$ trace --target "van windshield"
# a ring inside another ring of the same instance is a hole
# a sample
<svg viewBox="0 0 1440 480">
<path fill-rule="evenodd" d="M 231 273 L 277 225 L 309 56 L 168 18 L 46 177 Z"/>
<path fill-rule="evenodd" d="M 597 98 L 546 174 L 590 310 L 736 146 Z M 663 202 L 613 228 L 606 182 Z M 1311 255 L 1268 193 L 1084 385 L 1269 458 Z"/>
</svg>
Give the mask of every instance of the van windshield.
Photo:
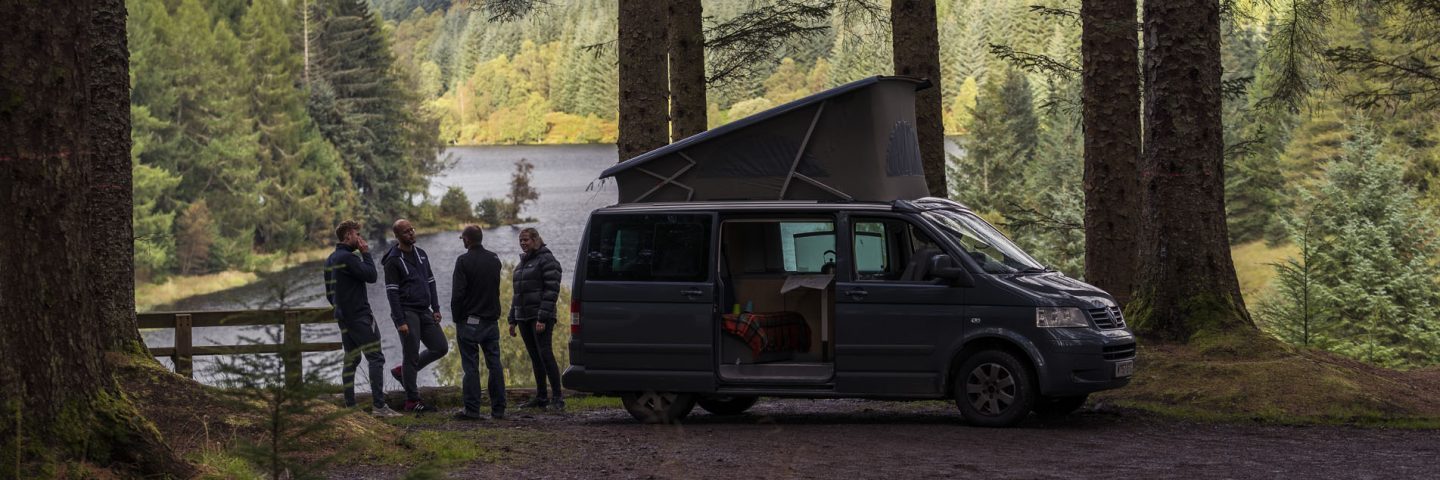
<svg viewBox="0 0 1440 480">
<path fill-rule="evenodd" d="M 1000 274 L 1007 273 L 1048 271 L 1045 267 L 1026 253 L 987 222 L 971 213 L 954 210 L 932 210 L 921 213 L 924 217 L 939 227 L 942 232 L 947 235 L 987 272 Z"/>
</svg>

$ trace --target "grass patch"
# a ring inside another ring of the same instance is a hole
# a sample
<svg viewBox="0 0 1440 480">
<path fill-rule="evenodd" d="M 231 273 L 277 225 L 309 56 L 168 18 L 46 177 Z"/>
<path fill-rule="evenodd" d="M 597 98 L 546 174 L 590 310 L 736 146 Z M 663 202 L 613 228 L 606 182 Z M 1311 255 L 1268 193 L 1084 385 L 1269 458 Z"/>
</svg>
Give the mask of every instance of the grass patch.
<svg viewBox="0 0 1440 480">
<path fill-rule="evenodd" d="M 513 428 L 503 423 L 491 425 L 480 425 L 466 429 L 449 429 L 427 428 L 409 431 L 392 444 L 373 437 L 360 440 L 361 463 L 369 465 L 448 470 L 459 466 L 476 462 L 493 463 L 504 462 L 512 458 L 514 452 L 546 446 L 548 434 Z"/>
<path fill-rule="evenodd" d="M 1378 368 L 1322 352 L 1295 349 L 1258 334 L 1237 334 L 1194 339 L 1190 345 L 1141 344 L 1135 375 L 1129 387 L 1092 394 L 1092 400 L 1188 420 L 1215 422 L 1254 422 L 1293 425 L 1347 425 L 1414 428 L 1440 428 L 1440 384 L 1416 374 Z"/>
<path fill-rule="evenodd" d="M 198 479 L 205 480 L 254 479 L 259 479 L 265 477 L 262 473 L 256 470 L 252 465 L 242 458 L 227 452 L 215 450 L 207 450 L 186 457 L 196 465 L 200 472 Z"/>
<path fill-rule="evenodd" d="M 1275 269 L 1271 264 L 1283 261 L 1287 257 L 1298 256 L 1299 250 L 1297 246 L 1289 243 L 1273 247 L 1268 245 L 1263 241 L 1256 241 L 1233 246 L 1231 253 L 1243 296 L 1248 304 L 1254 304 L 1254 300 L 1264 296 L 1271 290 L 1270 284 L 1275 276 Z"/>
<path fill-rule="evenodd" d="M 258 275 L 252 272 L 228 271 L 213 274 L 189 276 L 174 276 L 159 284 L 137 284 L 135 292 L 136 310 L 143 313 L 159 305 L 168 305 L 189 297 L 207 294 L 243 286 L 258 280 Z"/>
<path fill-rule="evenodd" d="M 574 396 L 565 398 L 566 411 L 584 411 L 606 409 L 618 409 L 623 408 L 622 403 L 620 398 L 615 396 Z"/>
</svg>

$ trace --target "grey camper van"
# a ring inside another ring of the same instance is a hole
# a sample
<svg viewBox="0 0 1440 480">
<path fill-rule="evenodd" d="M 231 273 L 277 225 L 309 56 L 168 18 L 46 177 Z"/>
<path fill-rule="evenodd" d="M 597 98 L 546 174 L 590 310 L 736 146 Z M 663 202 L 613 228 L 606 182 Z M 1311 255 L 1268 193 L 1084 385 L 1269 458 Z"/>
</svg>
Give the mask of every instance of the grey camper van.
<svg viewBox="0 0 1440 480">
<path fill-rule="evenodd" d="M 1134 370 L 1136 343 L 1111 295 L 1043 266 L 971 210 L 954 201 L 926 197 L 913 126 L 913 94 L 925 83 L 902 77 L 875 77 L 832 89 L 636 157 L 601 174 L 618 180 L 621 203 L 591 213 L 574 275 L 570 359 L 563 381 L 569 389 L 620 396 L 627 410 L 640 422 L 677 422 L 696 405 L 716 414 L 742 413 L 761 396 L 814 398 L 953 399 L 967 422 L 987 426 L 1013 426 L 1031 413 L 1066 414 L 1081 406 L 1090 392 L 1126 386 Z"/>
</svg>

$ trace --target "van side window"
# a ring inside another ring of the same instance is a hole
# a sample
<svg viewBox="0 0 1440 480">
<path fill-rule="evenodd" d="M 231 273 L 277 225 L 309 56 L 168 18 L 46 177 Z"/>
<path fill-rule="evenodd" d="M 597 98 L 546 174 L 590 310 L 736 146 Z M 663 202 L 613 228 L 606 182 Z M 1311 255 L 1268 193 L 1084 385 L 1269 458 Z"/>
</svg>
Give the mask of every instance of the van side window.
<svg viewBox="0 0 1440 480">
<path fill-rule="evenodd" d="M 943 253 L 935 242 L 922 230 L 902 220 L 887 218 L 881 219 L 860 217 L 853 222 L 853 261 L 855 280 L 862 281 L 926 282 L 933 278 L 928 272 L 930 257 Z"/>
<path fill-rule="evenodd" d="M 596 217 L 588 241 L 587 278 L 591 280 L 614 281 L 699 282 L 709 279 L 709 263 L 711 217 L 702 215 L 605 215 Z"/>
<path fill-rule="evenodd" d="M 779 226 L 785 271 L 793 273 L 820 273 L 829 265 L 833 265 L 835 261 L 835 239 L 834 224 L 830 222 L 780 222 Z"/>
</svg>

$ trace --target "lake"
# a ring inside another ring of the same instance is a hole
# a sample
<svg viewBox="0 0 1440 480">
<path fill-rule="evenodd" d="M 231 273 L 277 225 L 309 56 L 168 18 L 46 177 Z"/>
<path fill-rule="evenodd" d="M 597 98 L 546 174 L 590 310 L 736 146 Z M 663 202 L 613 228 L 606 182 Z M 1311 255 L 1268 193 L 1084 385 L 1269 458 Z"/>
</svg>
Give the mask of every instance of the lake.
<svg viewBox="0 0 1440 480">
<path fill-rule="evenodd" d="M 508 193 L 515 162 L 523 158 L 535 165 L 531 184 L 541 194 L 538 202 L 527 206 L 520 215 L 536 219 L 534 223 L 485 229 L 484 245 L 507 262 L 517 262 L 520 252 L 517 239 L 520 228 L 535 227 L 564 268 L 564 285 L 569 285 L 584 227 L 590 211 L 616 203 L 617 193 L 613 180 L 598 181 L 599 173 L 618 161 L 615 145 L 561 145 L 557 146 L 470 146 L 449 148 L 442 155 L 454 160 L 454 166 L 433 179 L 428 193 L 437 201 L 451 185 L 462 188 L 473 204 L 486 197 L 504 197 Z M 255 284 L 187 299 L 156 310 L 234 310 L 328 305 L 323 294 L 322 263 L 316 262 L 268 275 Z M 446 325 L 450 325 L 448 303 L 454 259 L 464 252 L 457 230 L 419 236 L 416 243 L 431 256 Z M 386 301 L 383 281 L 369 286 L 370 303 L 382 331 L 382 343 L 388 365 L 397 365 L 402 360 L 398 335 L 389 320 L 390 310 Z M 193 335 L 195 345 L 236 344 L 245 336 L 265 338 L 264 328 L 197 328 Z M 307 325 L 304 336 L 307 341 L 340 341 L 336 325 Z M 146 342 L 151 347 L 173 346 L 172 331 L 143 331 Z M 197 379 L 211 384 L 218 380 L 206 375 L 217 357 L 197 357 L 193 366 Z M 420 384 L 425 387 L 439 384 L 431 366 L 421 372 Z M 358 392 L 368 389 L 362 365 L 356 379 Z M 383 251 L 377 246 L 372 252 L 378 265 Z M 393 381 L 387 380 L 387 389 L 399 389 Z M 520 341 L 507 335 L 501 341 Z M 369 239 L 371 245 L 381 244 L 375 239 Z M 170 367 L 169 359 L 160 360 Z"/>
</svg>

